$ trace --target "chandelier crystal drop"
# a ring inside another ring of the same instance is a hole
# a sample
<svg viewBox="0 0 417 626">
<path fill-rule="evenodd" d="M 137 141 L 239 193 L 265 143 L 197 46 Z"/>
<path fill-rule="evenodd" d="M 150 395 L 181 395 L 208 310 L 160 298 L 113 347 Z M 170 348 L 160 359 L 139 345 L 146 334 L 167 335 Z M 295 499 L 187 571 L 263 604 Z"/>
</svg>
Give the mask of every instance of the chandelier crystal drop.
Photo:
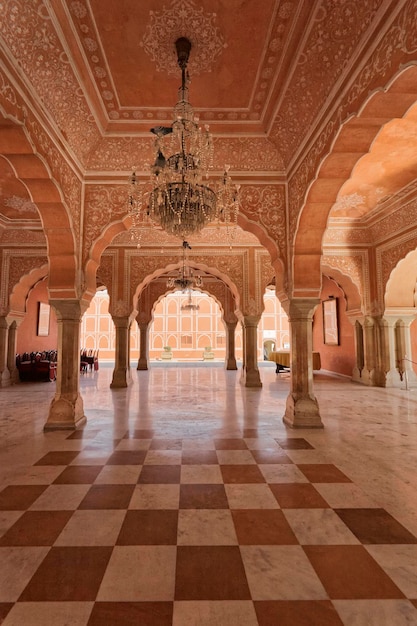
<svg viewBox="0 0 417 626">
<path fill-rule="evenodd" d="M 128 206 L 132 221 L 133 237 L 139 238 L 139 231 L 146 221 L 150 221 L 159 226 L 166 232 L 183 240 L 201 231 L 207 224 L 215 222 L 226 224 L 229 242 L 232 238 L 232 229 L 237 223 L 239 204 L 238 198 L 239 186 L 233 184 L 227 165 L 221 180 L 215 184 L 209 184 L 209 172 L 213 164 L 213 140 L 208 126 L 202 127 L 188 99 L 188 90 L 189 79 L 187 68 L 192 42 L 181 36 L 175 43 L 178 62 L 182 75 L 182 81 L 179 90 L 178 101 L 174 108 L 173 122 L 171 127 L 160 126 L 152 128 L 151 132 L 155 135 L 155 160 L 152 166 L 148 185 L 140 186 L 135 172 L 131 175 Z"/>
</svg>

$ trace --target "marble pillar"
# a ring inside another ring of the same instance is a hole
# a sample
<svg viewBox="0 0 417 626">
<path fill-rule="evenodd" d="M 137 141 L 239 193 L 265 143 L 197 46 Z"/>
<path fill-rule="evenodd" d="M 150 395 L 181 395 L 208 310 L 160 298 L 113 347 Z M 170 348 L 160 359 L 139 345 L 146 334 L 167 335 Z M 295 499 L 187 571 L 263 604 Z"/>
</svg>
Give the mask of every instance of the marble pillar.
<svg viewBox="0 0 417 626">
<path fill-rule="evenodd" d="M 412 365 L 412 353 L 410 329 L 411 325 L 415 318 L 415 315 L 403 315 L 399 316 L 384 315 L 384 319 L 386 328 L 386 340 L 388 356 L 388 364 L 385 379 L 385 387 L 396 387 L 400 388 L 411 385 L 415 387 L 417 383 L 417 377 Z"/>
<path fill-rule="evenodd" d="M 7 360 L 7 365 L 10 375 L 10 380 L 11 384 L 15 384 L 19 382 L 19 372 L 16 365 L 16 358 L 17 336 L 17 331 L 20 321 L 19 319 L 19 323 L 14 319 L 9 326 L 8 335 Z"/>
<path fill-rule="evenodd" d="M 126 316 L 120 317 L 113 316 L 113 321 L 115 325 L 116 335 L 115 365 L 113 373 L 112 381 L 110 385 L 111 388 L 121 388 L 126 387 L 130 384 L 131 380 L 129 356 L 129 340 L 130 318 Z"/>
<path fill-rule="evenodd" d="M 80 325 L 82 313 L 80 302 L 73 300 L 54 300 L 50 302 L 56 312 L 58 331 L 56 394 L 51 403 L 48 418 L 43 430 L 74 429 L 86 421 L 83 405 L 83 401 L 79 391 L 80 361 Z"/>
<path fill-rule="evenodd" d="M 283 420 L 286 425 L 292 428 L 322 428 L 323 424 L 320 416 L 318 403 L 313 391 L 313 361 L 312 324 L 314 310 L 320 301 L 316 298 L 295 298 L 290 301 L 289 312 L 289 319 L 291 335 L 291 390 L 287 400 L 285 413 Z"/>
<path fill-rule="evenodd" d="M 246 387 L 262 387 L 262 384 L 258 367 L 257 346 L 257 329 L 260 317 L 261 316 L 249 315 L 243 317 L 242 323 L 243 335 L 243 363 L 241 381 Z"/>
<path fill-rule="evenodd" d="M 138 322 L 138 324 L 140 335 L 140 352 L 138 361 L 137 370 L 148 370 L 149 347 L 148 343 L 149 337 L 149 322 Z"/>
<path fill-rule="evenodd" d="M 225 362 L 226 370 L 237 370 L 237 365 L 235 355 L 235 332 L 237 324 L 237 319 L 236 322 L 225 322 L 226 330 L 226 360 Z"/>
<path fill-rule="evenodd" d="M 0 386 L 2 387 L 9 386 L 11 383 L 10 371 L 9 371 L 7 359 L 8 355 L 9 326 L 6 317 L 2 316 L 0 318 Z"/>
</svg>

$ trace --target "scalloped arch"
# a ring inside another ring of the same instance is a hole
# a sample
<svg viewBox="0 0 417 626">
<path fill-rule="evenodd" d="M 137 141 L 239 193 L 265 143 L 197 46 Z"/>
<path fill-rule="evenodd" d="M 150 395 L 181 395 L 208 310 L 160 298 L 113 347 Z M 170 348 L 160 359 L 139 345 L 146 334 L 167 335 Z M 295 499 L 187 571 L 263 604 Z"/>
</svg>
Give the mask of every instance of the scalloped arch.
<svg viewBox="0 0 417 626">
<path fill-rule="evenodd" d="M 386 285 L 385 294 L 385 307 L 415 307 L 415 297 L 417 278 L 417 249 L 410 251 L 403 259 L 402 258 L 392 270 Z"/>
<path fill-rule="evenodd" d="M 24 275 L 14 287 L 9 297 L 10 309 L 11 314 L 16 313 L 26 313 L 26 307 L 27 297 L 36 284 L 47 277 L 49 269 L 47 264 L 40 267 L 32 269 L 31 271 Z"/>
<path fill-rule="evenodd" d="M 417 66 L 413 65 L 401 69 L 391 80 L 387 87 L 370 94 L 358 113 L 342 124 L 334 140 L 330 151 L 319 166 L 316 177 L 308 189 L 304 206 L 299 215 L 294 244 L 293 274 L 294 278 L 293 296 L 319 296 L 321 276 L 320 262 L 322 251 L 322 241 L 330 211 L 335 203 L 342 186 L 351 176 L 355 168 L 363 157 L 371 153 L 374 141 L 387 123 L 394 119 L 406 118 L 409 113 L 415 119 L 412 109 L 417 100 Z M 408 182 L 404 177 L 398 177 L 398 185 L 393 187 L 393 193 L 415 178 L 417 171 L 417 157 L 414 167 L 403 173 L 409 177 Z"/>
<path fill-rule="evenodd" d="M 349 276 L 343 273 L 339 270 L 328 265 L 322 265 L 322 273 L 337 284 L 343 290 L 346 301 L 346 313 L 355 312 L 361 312 L 362 308 L 362 297 L 358 287 Z"/>
<path fill-rule="evenodd" d="M 10 166 L 15 176 L 26 188 L 31 201 L 35 204 L 41 218 L 43 229 L 47 242 L 49 265 L 49 291 L 56 298 L 62 297 L 73 298 L 77 296 L 76 281 L 77 270 L 76 249 L 70 218 L 57 183 L 52 177 L 49 167 L 41 156 L 37 154 L 28 137 L 26 130 L 23 125 L 12 119 L 1 109 L 0 114 L 0 153 Z"/>
</svg>

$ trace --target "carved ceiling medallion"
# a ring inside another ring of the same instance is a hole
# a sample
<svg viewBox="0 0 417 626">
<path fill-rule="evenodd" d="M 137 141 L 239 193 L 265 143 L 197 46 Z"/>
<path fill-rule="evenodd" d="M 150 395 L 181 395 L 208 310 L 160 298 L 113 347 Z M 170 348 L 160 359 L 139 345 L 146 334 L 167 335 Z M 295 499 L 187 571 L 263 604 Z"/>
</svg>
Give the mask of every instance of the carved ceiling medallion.
<svg viewBox="0 0 417 626">
<path fill-rule="evenodd" d="M 186 37 L 192 42 L 193 52 L 189 62 L 189 67 L 191 75 L 197 75 L 203 72 L 210 72 L 215 61 L 227 44 L 215 23 L 217 18 L 216 13 L 204 13 L 202 8 L 198 8 L 192 0 L 172 0 L 169 8 L 164 6 L 162 12 L 150 11 L 150 21 L 146 28 L 145 34 L 141 42 L 144 50 L 156 64 L 157 71 L 162 71 L 172 74 L 178 75 L 178 66 L 174 43 L 179 37 Z"/>
</svg>

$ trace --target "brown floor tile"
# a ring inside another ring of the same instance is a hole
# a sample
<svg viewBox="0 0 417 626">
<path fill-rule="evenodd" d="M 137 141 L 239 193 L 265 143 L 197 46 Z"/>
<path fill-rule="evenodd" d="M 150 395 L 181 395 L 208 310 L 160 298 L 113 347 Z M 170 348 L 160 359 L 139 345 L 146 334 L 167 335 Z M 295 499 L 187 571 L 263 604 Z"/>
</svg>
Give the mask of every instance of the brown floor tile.
<svg viewBox="0 0 417 626">
<path fill-rule="evenodd" d="M 91 601 L 95 600 L 99 587 L 112 552 L 112 547 L 52 547 L 19 598 L 20 601 Z"/>
<path fill-rule="evenodd" d="M 329 506 L 312 484 L 296 483 L 287 483 L 285 484 L 270 484 L 269 487 L 276 498 L 278 503 L 282 509 L 291 508 L 329 508 Z"/>
<path fill-rule="evenodd" d="M 141 470 L 138 481 L 139 484 L 148 484 L 152 483 L 157 484 L 173 484 L 180 483 L 181 465 L 144 465 Z"/>
<path fill-rule="evenodd" d="M 184 509 L 228 509 L 229 507 L 224 485 L 218 484 L 182 484 L 180 487 L 180 501 L 179 508 Z"/>
<path fill-rule="evenodd" d="M 198 464 L 211 465 L 218 464 L 218 458 L 215 450 L 182 450 L 182 464 L 196 465 Z"/>
<path fill-rule="evenodd" d="M 247 445 L 243 438 L 221 438 L 217 439 L 214 439 L 214 443 L 216 450 L 239 450 L 248 449 Z"/>
<path fill-rule="evenodd" d="M 331 599 L 377 599 L 404 598 L 403 594 L 383 570 L 369 554 L 363 546 L 322 546 L 304 546 L 304 550 Z"/>
<path fill-rule="evenodd" d="M 11 609 L 14 605 L 14 603 L 0 603 L 0 624 L 1 624 Z"/>
<path fill-rule="evenodd" d="M 150 449 L 153 450 L 182 450 L 182 439 L 160 439 L 156 438 L 151 442 Z"/>
<path fill-rule="evenodd" d="M 224 483 L 229 484 L 237 484 L 260 483 L 266 482 L 264 477 L 257 465 L 221 465 L 221 471 Z"/>
<path fill-rule="evenodd" d="M 330 464 L 298 464 L 299 468 L 312 483 L 347 483 L 353 482 L 334 465 Z"/>
<path fill-rule="evenodd" d="M 98 465 L 91 466 L 85 465 L 78 466 L 77 464 L 73 466 L 69 466 L 63 470 L 63 472 L 54 480 L 53 484 L 92 484 L 95 480 L 102 469 L 102 466 Z"/>
<path fill-rule="evenodd" d="M 274 439 L 283 449 L 295 450 L 299 450 L 314 449 L 314 447 L 308 441 L 303 438 L 287 438 L 283 439 Z"/>
<path fill-rule="evenodd" d="M 148 602 L 96 602 L 94 606 L 89 620 L 87 626 L 147 626 L 171 626 L 173 613 L 173 602 Z"/>
<path fill-rule="evenodd" d="M 281 510 L 252 510 L 232 510 L 232 515 L 238 539 L 239 545 L 284 545 L 299 544 L 297 539 Z"/>
<path fill-rule="evenodd" d="M 252 455 L 258 464 L 292 464 L 293 462 L 286 454 L 277 450 L 270 449 L 262 450 L 251 450 Z"/>
<path fill-rule="evenodd" d="M 80 509 L 121 509 L 128 508 L 130 500 L 134 490 L 134 485 L 118 485 L 94 484 L 88 491 L 78 507 Z"/>
<path fill-rule="evenodd" d="M 16 485 L 14 486 L 8 486 L 0 492 L 0 510 L 25 510 L 47 489 L 48 485 Z"/>
<path fill-rule="evenodd" d="M 240 551 L 238 546 L 179 546 L 177 550 L 176 582 L 175 595 L 175 600 L 240 600 L 251 599 Z"/>
<path fill-rule="evenodd" d="M 132 431 L 129 431 L 125 434 L 123 438 L 126 439 L 132 438 L 135 439 L 151 439 L 155 436 L 155 431 L 152 429 L 136 429 Z"/>
<path fill-rule="evenodd" d="M 53 544 L 71 517 L 73 513 L 72 511 L 26 511 L 15 523 L 0 539 L 0 546 L 47 546 Z"/>
<path fill-rule="evenodd" d="M 119 450 L 112 453 L 106 463 L 108 465 L 142 465 L 144 461 L 146 455 L 146 451 L 142 450 Z"/>
<path fill-rule="evenodd" d="M 75 431 L 65 439 L 68 440 L 72 440 L 87 439 L 85 440 L 93 439 L 97 436 L 100 431 L 98 430 L 89 430 L 81 429 Z"/>
<path fill-rule="evenodd" d="M 365 544 L 417 544 L 417 538 L 413 535 L 385 510 L 380 508 L 362 509 L 349 509 L 334 509 L 342 520 L 361 542 Z"/>
<path fill-rule="evenodd" d="M 178 515 L 178 511 L 174 510 L 128 510 L 121 528 L 117 541 L 117 545 L 176 545 L 177 541 Z"/>
<path fill-rule="evenodd" d="M 285 626 L 344 626 L 335 608 L 330 601 L 322 600 L 310 601 L 258 601 L 254 602 L 255 609 L 258 620 L 259 626 L 270 626 L 274 625 Z"/>
<path fill-rule="evenodd" d="M 78 455 L 80 451 L 51 451 L 45 455 L 34 464 L 35 466 L 44 465 L 67 465 L 71 463 Z"/>
<path fill-rule="evenodd" d="M 261 437 L 266 435 L 265 431 L 259 430 L 261 429 L 251 428 L 244 429 L 242 434 L 243 438 L 256 438 Z"/>
</svg>

